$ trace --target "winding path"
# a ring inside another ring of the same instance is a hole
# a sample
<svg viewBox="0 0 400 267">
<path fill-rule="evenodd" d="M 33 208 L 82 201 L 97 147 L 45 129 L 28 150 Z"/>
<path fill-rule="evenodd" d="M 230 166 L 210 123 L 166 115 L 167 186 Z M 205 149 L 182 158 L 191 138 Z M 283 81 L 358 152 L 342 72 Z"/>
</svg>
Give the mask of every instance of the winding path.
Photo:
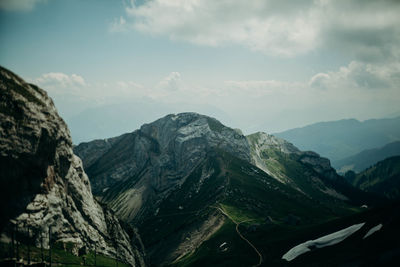
<svg viewBox="0 0 400 267">
<path fill-rule="evenodd" d="M 240 238 L 242 239 L 250 245 L 258 255 L 259 259 L 258 263 L 255 265 L 252 266 L 256 267 L 260 266 L 263 261 L 263 259 L 262 255 L 254 245 L 240 233 L 239 228 L 239 226 L 240 224 L 251 220 L 244 221 L 240 222 L 236 222 L 233 218 L 222 209 L 219 207 L 214 207 L 217 209 L 223 214 L 231 220 L 236 226 L 236 231 Z"/>
</svg>

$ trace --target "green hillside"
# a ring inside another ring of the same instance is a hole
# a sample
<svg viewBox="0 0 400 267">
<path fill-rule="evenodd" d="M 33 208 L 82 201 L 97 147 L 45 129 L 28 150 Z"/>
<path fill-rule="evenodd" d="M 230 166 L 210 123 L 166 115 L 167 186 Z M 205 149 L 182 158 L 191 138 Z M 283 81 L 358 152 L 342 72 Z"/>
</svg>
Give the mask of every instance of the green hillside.
<svg viewBox="0 0 400 267">
<path fill-rule="evenodd" d="M 263 261 L 261 266 L 395 266 L 400 259 L 400 246 L 398 240 L 400 233 L 398 226 L 400 222 L 399 203 L 394 203 L 384 207 L 379 207 L 322 223 L 316 224 L 294 226 L 282 224 L 268 223 L 257 225 L 254 231 L 253 225 L 240 225 L 239 230 L 262 254 Z M 255 252 L 243 247 L 247 243 L 242 240 L 236 239 L 232 234 L 235 228 L 230 221 L 213 236 L 208 240 L 193 253 L 173 264 L 173 266 L 258 266 L 258 257 Z M 303 242 L 321 237 L 352 225 L 365 222 L 365 224 L 358 232 L 338 244 L 314 250 L 302 255 L 290 262 L 280 259 L 286 252 L 293 247 Z M 370 229 L 379 224 L 383 224 L 382 229 L 367 238 L 363 238 Z M 224 242 L 231 244 L 227 251 L 220 251 L 219 246 Z"/>
<path fill-rule="evenodd" d="M 241 232 L 252 235 L 269 236 L 270 232 L 292 230 L 312 225 L 357 212 L 358 209 L 340 202 L 325 201 L 324 199 L 310 198 L 296 190 L 279 182 L 254 166 L 225 152 L 217 151 L 210 154 L 204 162 L 196 168 L 179 189 L 175 190 L 159 207 L 159 212 L 143 221 L 139 225 L 139 229 L 150 260 L 154 264 L 160 264 L 165 261 L 179 265 L 225 264 L 227 266 L 245 266 L 257 263 L 259 258 L 255 250 L 238 235 L 236 228 Z M 223 223 L 210 225 L 217 231 L 194 252 L 190 249 L 174 258 L 168 257 L 169 249 L 173 249 L 185 241 L 189 247 L 191 238 L 195 235 L 193 229 L 199 229 L 204 222 L 211 220 L 216 217 L 220 217 Z M 201 182 L 201 174 L 203 169 L 213 169 L 213 175 Z M 226 241 L 228 249 L 224 251 L 218 247 Z"/>
<path fill-rule="evenodd" d="M 396 157 L 391 157 L 379 162 L 373 166 L 362 172 L 356 175 L 352 181 L 351 181 L 354 186 L 359 188 L 364 191 L 376 193 L 392 199 L 400 197 L 400 156 L 394 156 Z"/>
</svg>

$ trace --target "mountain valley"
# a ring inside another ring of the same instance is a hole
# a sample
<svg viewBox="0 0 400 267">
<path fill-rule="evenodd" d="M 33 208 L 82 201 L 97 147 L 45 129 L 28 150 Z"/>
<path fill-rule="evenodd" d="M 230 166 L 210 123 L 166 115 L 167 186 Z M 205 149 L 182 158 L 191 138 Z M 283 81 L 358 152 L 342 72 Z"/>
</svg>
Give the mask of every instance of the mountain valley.
<svg viewBox="0 0 400 267">
<path fill-rule="evenodd" d="M 390 263 L 399 259 L 396 253 L 400 248 L 396 242 L 399 204 L 394 199 L 390 202 L 380 190 L 365 190 L 363 178 L 357 178 L 349 181 L 335 172 L 329 160 L 312 151 L 302 151 L 286 140 L 261 132 L 245 136 L 240 130 L 231 128 L 211 117 L 191 112 L 167 115 L 155 121 L 141 126 L 138 130 L 108 139 L 100 139 L 73 146 L 68 128 L 45 91 L 34 85 L 26 82 L 8 70 L 0 68 L 0 95 L 1 197 L 1 245 L 14 252 L 14 229 L 29 229 L 18 234 L 31 241 L 26 246 L 50 248 L 56 243 L 61 248 L 73 247 L 70 251 L 77 256 L 92 255 L 93 251 L 133 266 L 322 266 L 334 266 L 353 263 L 366 264 L 371 260 L 377 263 Z M 289 260 L 282 258 L 295 245 L 364 223 L 354 234 L 332 246 L 317 249 L 310 247 L 310 252 Z M 367 239 L 362 238 L 371 228 L 382 223 L 384 227 Z M 367 256 L 377 242 L 381 246 L 374 255 Z M 370 170 L 368 181 L 381 174 Z M 390 171 L 390 182 L 399 180 Z M 398 170 L 392 164 L 384 170 Z"/>
</svg>

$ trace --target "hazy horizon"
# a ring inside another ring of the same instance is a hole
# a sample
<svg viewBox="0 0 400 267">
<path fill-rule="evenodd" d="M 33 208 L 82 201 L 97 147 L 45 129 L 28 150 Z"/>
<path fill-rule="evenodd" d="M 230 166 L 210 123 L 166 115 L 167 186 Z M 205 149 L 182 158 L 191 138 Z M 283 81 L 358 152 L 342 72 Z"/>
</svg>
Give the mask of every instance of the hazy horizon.
<svg viewBox="0 0 400 267">
<path fill-rule="evenodd" d="M 258 131 L 277 132 L 318 122 L 354 118 L 360 120 L 388 117 L 399 113 L 400 85 L 400 1 L 353 1 L 307 0 L 293 2 L 270 0 L 238 1 L 180 0 L 124 1 L 104 1 L 6 0 L 0 2 L 0 64 L 23 78 L 44 88 L 54 100 L 58 110 L 70 126 L 73 138 L 77 140 L 77 128 L 100 133 L 99 126 L 124 131 L 137 129 L 142 123 L 150 122 L 169 113 L 192 111 L 215 117 L 229 126 L 242 129 L 246 133 Z"/>
</svg>

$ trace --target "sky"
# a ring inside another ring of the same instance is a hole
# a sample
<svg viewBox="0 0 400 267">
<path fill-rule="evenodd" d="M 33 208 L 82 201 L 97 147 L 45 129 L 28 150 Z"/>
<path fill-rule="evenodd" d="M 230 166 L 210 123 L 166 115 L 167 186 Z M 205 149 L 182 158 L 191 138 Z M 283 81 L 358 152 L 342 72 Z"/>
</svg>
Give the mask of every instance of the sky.
<svg viewBox="0 0 400 267">
<path fill-rule="evenodd" d="M 139 128 L 141 124 L 149 122 L 169 113 L 192 111 L 215 117 L 231 127 L 240 128 L 247 134 L 257 131 L 276 132 L 316 122 L 352 118 L 362 120 L 399 114 L 400 82 L 400 1 L 392 0 L 373 1 L 365 0 L 299 0 L 295 1 L 275 0 L 143 0 L 139 1 L 99 0 L 0 0 L 0 65 L 11 70 L 26 80 L 45 89 L 54 100 L 60 114 L 69 124 L 74 142 L 88 141 L 92 138 L 106 138 Z"/>
</svg>

